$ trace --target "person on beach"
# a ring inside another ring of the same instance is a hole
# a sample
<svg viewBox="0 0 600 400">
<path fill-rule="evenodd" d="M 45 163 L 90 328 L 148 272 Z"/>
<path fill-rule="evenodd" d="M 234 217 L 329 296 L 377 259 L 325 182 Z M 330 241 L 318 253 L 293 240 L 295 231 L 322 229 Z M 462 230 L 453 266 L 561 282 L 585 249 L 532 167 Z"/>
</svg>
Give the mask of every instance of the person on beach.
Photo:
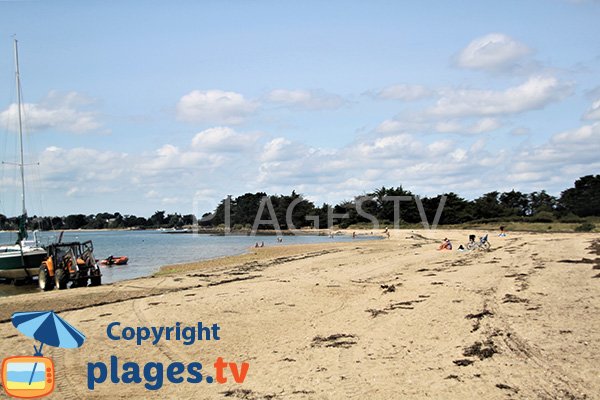
<svg viewBox="0 0 600 400">
<path fill-rule="evenodd" d="M 444 239 L 441 245 L 440 245 L 438 250 L 452 250 L 452 245 L 449 239 L 448 238 L 444 238 Z"/>
<path fill-rule="evenodd" d="M 354 232 L 353 231 L 352 236 L 353 239 L 356 238 L 356 232 Z"/>
<path fill-rule="evenodd" d="M 505 227 L 504 226 L 500 226 L 500 234 L 497 236 L 502 237 L 506 237 L 507 235 L 505 231 Z"/>
<path fill-rule="evenodd" d="M 472 248 L 475 243 L 476 235 L 472 234 L 470 234 L 469 237 L 469 241 L 467 245 L 468 248 Z"/>
</svg>

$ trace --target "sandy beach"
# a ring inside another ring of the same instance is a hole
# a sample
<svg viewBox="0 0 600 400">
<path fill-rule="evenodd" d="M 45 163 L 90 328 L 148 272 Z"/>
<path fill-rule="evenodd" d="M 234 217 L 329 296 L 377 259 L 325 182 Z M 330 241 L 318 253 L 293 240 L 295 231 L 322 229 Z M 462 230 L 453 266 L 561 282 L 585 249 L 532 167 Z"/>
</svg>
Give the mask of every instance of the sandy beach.
<svg viewBox="0 0 600 400">
<path fill-rule="evenodd" d="M 437 251 L 438 243 L 447 235 L 457 248 L 471 232 L 461 230 L 415 231 L 393 231 L 390 239 L 298 246 L 277 246 L 254 249 L 245 255 L 165 268 L 160 275 L 98 287 L 14 296 L 0 299 L 0 347 L 2 355 L 31 355 L 33 341 L 20 335 L 10 322 L 12 312 L 53 309 L 88 336 L 84 346 L 76 350 L 47 348 L 44 354 L 55 361 L 57 386 L 50 398 L 63 399 L 114 398 L 251 399 L 336 399 L 359 398 L 382 399 L 411 398 L 463 399 L 468 398 L 595 399 L 600 391 L 600 235 L 559 233 L 550 234 L 512 233 L 503 238 L 491 236 L 492 251 Z M 245 382 L 176 384 L 166 381 L 160 390 L 147 391 L 141 383 L 98 383 L 92 392 L 87 387 L 87 364 L 100 361 L 108 364 L 110 356 L 116 356 L 121 364 L 131 360 L 142 366 L 149 362 L 174 363 L 202 362 L 209 374 L 216 359 L 250 364 Z M 220 341 L 199 341 L 186 347 L 181 341 L 160 341 L 157 345 L 111 340 L 107 337 L 107 325 L 117 320 L 124 326 L 187 326 L 219 324 Z"/>
</svg>

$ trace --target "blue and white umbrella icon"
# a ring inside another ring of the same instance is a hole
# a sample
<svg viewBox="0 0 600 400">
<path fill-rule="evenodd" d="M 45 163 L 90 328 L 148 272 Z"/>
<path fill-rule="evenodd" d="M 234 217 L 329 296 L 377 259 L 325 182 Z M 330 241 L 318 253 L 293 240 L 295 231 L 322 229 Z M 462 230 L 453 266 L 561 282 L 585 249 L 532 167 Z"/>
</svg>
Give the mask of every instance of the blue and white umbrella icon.
<svg viewBox="0 0 600 400">
<path fill-rule="evenodd" d="M 83 345 L 85 340 L 85 336 L 71 325 L 57 315 L 52 311 L 43 311 L 39 312 L 17 312 L 12 315 L 12 323 L 22 334 L 35 339 L 42 343 L 38 349 L 34 344 L 35 356 L 42 356 L 42 349 L 44 344 L 55 347 L 66 348 L 77 348 Z M 34 375 L 37 364 L 36 362 L 31 375 L 30 382 Z"/>
</svg>

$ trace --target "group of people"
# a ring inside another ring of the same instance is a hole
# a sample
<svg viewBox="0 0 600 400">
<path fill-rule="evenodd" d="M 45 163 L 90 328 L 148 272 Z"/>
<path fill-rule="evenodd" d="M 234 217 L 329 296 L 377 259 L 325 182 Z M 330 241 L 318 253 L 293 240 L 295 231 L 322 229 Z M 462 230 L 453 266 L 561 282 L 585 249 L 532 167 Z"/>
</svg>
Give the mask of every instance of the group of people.
<svg viewBox="0 0 600 400">
<path fill-rule="evenodd" d="M 459 244 L 458 250 L 463 251 L 467 249 L 471 249 L 474 247 L 470 246 L 475 243 L 476 235 L 470 233 L 469 238 L 469 243 L 465 246 Z M 448 238 L 444 238 L 438 249 L 439 250 L 452 250 L 452 243 Z M 499 237 L 506 237 L 507 235 L 504 226 L 500 226 L 500 232 Z M 487 240 L 487 235 L 481 238 L 481 244 L 483 245 Z"/>
<path fill-rule="evenodd" d="M 260 248 L 265 247 L 264 241 L 261 241 L 260 244 L 257 241 L 255 244 L 255 248 Z M 277 237 L 277 243 L 283 243 L 283 238 L 281 237 Z"/>
</svg>

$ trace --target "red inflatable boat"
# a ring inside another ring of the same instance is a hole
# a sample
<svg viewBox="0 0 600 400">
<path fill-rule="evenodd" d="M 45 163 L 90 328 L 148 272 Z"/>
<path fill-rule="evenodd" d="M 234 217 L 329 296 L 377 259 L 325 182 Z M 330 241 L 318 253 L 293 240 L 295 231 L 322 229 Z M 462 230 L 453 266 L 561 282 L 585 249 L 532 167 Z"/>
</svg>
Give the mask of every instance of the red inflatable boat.
<svg viewBox="0 0 600 400">
<path fill-rule="evenodd" d="M 128 260 L 128 256 L 109 256 L 108 258 L 99 261 L 100 264 L 109 266 L 116 265 L 122 265 L 127 264 Z"/>
</svg>

